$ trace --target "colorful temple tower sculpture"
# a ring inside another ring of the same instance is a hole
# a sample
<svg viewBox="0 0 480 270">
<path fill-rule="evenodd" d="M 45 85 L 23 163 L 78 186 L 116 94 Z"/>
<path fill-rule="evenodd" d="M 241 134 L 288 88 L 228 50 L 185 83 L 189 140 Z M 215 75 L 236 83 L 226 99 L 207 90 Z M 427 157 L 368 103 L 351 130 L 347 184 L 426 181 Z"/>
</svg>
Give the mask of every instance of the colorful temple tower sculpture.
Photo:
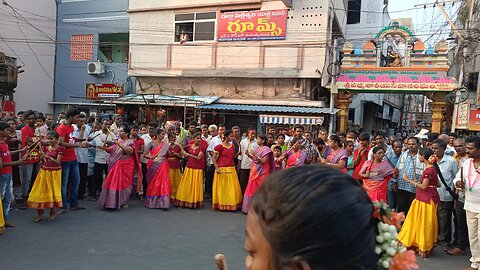
<svg viewBox="0 0 480 270">
<path fill-rule="evenodd" d="M 424 43 L 419 39 L 407 28 L 394 22 L 389 26 L 384 28 L 372 39 L 365 42 L 362 48 L 355 48 L 348 43 L 344 45 L 341 72 L 337 79 L 338 93 L 335 98 L 336 106 L 340 110 L 338 116 L 338 129 L 344 132 L 347 128 L 349 107 L 352 96 L 358 93 L 388 93 L 423 94 L 431 101 L 432 113 L 432 132 L 441 132 L 444 112 L 447 106 L 446 95 L 453 90 L 459 87 L 457 80 L 446 75 L 449 69 L 447 58 L 448 47 L 444 39 L 437 43 L 435 47 L 426 49 Z"/>
</svg>

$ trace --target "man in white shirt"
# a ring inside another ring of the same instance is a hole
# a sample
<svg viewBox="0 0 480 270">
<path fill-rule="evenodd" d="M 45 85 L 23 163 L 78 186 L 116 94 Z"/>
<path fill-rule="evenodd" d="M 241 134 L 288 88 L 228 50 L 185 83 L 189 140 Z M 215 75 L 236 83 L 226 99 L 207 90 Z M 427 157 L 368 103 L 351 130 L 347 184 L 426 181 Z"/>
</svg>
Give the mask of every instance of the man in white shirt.
<svg viewBox="0 0 480 270">
<path fill-rule="evenodd" d="M 118 114 L 115 114 L 113 118 L 113 123 L 110 127 L 110 131 L 113 133 L 117 136 L 120 129 L 120 127 L 122 123 L 122 115 Z"/>
<path fill-rule="evenodd" d="M 91 197 L 97 198 L 97 192 L 99 193 L 101 191 L 104 179 L 103 176 L 108 174 L 108 164 L 109 154 L 103 148 L 104 144 L 111 143 L 115 141 L 116 135 L 111 132 L 107 132 L 111 122 L 109 119 L 103 119 L 102 121 L 101 130 L 96 132 L 93 140 L 96 147 L 96 151 L 94 167 L 94 188 L 95 194 L 90 194 Z"/>
<path fill-rule="evenodd" d="M 458 201 L 455 202 L 455 210 L 456 215 L 455 228 L 455 237 L 457 244 L 456 246 L 448 250 L 447 254 L 455 256 L 461 256 L 466 254 L 466 250 L 469 246 L 468 235 L 468 231 L 466 219 L 466 214 L 464 209 L 465 197 L 465 190 L 457 190 L 458 197 Z M 465 145 L 465 141 L 462 137 L 454 140 L 454 146 L 456 153 L 454 156 L 455 159 L 458 163 L 459 168 L 459 172 L 461 179 L 463 176 L 463 164 L 468 158 L 466 151 Z"/>
<path fill-rule="evenodd" d="M 202 135 L 201 136 L 202 140 L 208 141 L 206 142 L 209 143 L 211 137 L 209 133 L 209 126 L 205 124 L 201 125 L 201 131 Z"/>
<path fill-rule="evenodd" d="M 88 148 L 75 148 L 76 155 L 78 164 L 79 165 L 80 181 L 78 193 L 78 199 L 83 199 L 84 195 L 86 191 L 86 187 L 88 180 Z M 79 117 L 76 124 L 73 125 L 74 131 L 71 136 L 72 138 L 76 138 L 76 141 L 86 141 L 90 134 L 91 129 L 86 123 L 86 114 L 82 112 Z"/>
<path fill-rule="evenodd" d="M 209 200 L 212 195 L 212 191 L 213 181 L 215 170 L 212 159 L 213 155 L 213 151 L 216 146 L 222 143 L 222 137 L 226 130 L 225 126 L 221 123 L 218 127 L 218 129 L 216 125 L 210 125 L 209 127 L 210 135 L 212 136 L 209 144 L 207 150 L 207 165 L 205 181 L 205 198 Z"/>
<path fill-rule="evenodd" d="M 471 136 L 466 139 L 466 150 L 469 158 L 463 162 L 463 170 L 456 175 L 454 182 L 456 188 L 465 191 L 465 201 L 464 208 L 466 211 L 466 216 L 472 257 L 470 258 L 471 266 L 465 270 L 475 270 L 479 269 L 480 263 L 480 237 L 479 233 L 480 223 L 480 181 L 477 180 L 480 179 L 480 137 L 476 136 Z"/>
<path fill-rule="evenodd" d="M 241 153 L 238 158 L 240 162 L 240 184 L 242 191 L 243 195 L 248 184 L 248 182 L 250 173 L 250 169 L 252 164 L 252 159 L 246 155 L 246 151 L 252 151 L 259 147 L 256 141 L 256 130 L 250 127 L 247 134 L 247 138 L 243 139 L 240 143 L 240 149 Z"/>
<path fill-rule="evenodd" d="M 447 190 L 444 184 L 440 180 L 440 187 L 437 188 L 440 199 L 437 210 L 438 224 L 438 233 L 439 231 L 438 241 L 444 251 L 448 250 L 452 241 L 452 219 L 454 204 L 453 198 Z M 454 158 L 445 154 L 445 151 L 447 146 L 446 142 L 440 139 L 437 139 L 432 142 L 431 148 L 438 159 L 437 163 L 439 167 L 442 176 L 449 188 L 453 190 L 453 181 L 458 171 L 458 164 Z"/>
<path fill-rule="evenodd" d="M 383 131 L 377 131 L 374 138 L 375 146 L 380 146 L 385 150 L 385 154 L 384 157 L 390 156 L 390 155 L 394 154 L 392 146 L 386 144 L 386 140 L 387 136 L 385 132 Z M 375 147 L 371 147 L 368 154 L 368 160 L 372 160 L 374 155 L 373 152 L 373 148 Z"/>
</svg>

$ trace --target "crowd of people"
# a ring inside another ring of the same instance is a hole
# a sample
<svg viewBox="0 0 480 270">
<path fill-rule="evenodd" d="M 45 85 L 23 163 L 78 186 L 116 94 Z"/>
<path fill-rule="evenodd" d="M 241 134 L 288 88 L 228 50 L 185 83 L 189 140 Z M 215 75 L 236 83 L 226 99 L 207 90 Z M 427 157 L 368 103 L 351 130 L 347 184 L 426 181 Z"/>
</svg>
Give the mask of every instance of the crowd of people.
<svg viewBox="0 0 480 270">
<path fill-rule="evenodd" d="M 135 196 L 148 208 L 167 210 L 172 205 L 184 208 L 202 208 L 205 201 L 212 201 L 212 210 L 249 212 L 255 194 L 269 175 L 276 171 L 313 164 L 331 168 L 351 176 L 366 192 L 372 202 L 385 201 L 391 209 L 407 214 L 398 238 L 399 243 L 418 252 L 423 257 L 428 257 L 437 244 L 450 255 L 465 255 L 469 247 L 472 253 L 471 268 L 477 270 L 480 263 L 478 227 L 480 216 L 480 183 L 476 183 L 480 175 L 480 137 L 459 138 L 456 134 L 430 134 L 426 138 L 410 137 L 406 138 L 388 137 L 384 131 L 377 131 L 373 134 L 351 130 L 330 135 L 324 128 L 313 134 L 300 125 L 290 128 L 268 128 L 265 134 L 257 134 L 256 129 L 250 128 L 243 133 L 237 125 L 227 130 L 225 125 L 200 125 L 192 121 L 185 129 L 177 122 L 139 124 L 124 123 L 121 115 L 101 119 L 89 116 L 75 108 L 57 116 L 30 111 L 19 113 L 18 118 L 8 118 L 0 122 L 0 192 L 3 212 L 0 217 L 0 233 L 4 233 L 6 227 L 14 227 L 9 210 L 14 199 L 13 188 L 14 179 L 21 183 L 21 194 L 17 197 L 22 209 L 32 208 L 38 210 L 33 222 L 41 222 L 45 209 L 50 209 L 48 220 L 52 220 L 70 210 L 86 209 L 79 201 L 84 200 L 96 201 L 102 208 L 113 209 L 127 208 L 130 199 Z"/>
</svg>

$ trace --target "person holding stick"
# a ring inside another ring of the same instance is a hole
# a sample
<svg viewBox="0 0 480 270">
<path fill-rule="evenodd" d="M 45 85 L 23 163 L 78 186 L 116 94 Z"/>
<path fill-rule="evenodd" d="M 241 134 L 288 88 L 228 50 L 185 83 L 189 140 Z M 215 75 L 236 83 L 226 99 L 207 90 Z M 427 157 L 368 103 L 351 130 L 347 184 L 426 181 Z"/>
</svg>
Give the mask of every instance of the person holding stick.
<svg viewBox="0 0 480 270">
<path fill-rule="evenodd" d="M 94 136 L 90 140 L 95 146 L 96 151 L 94 161 L 93 176 L 92 183 L 88 183 L 90 200 L 97 201 L 97 193 L 101 192 L 104 180 L 103 175 L 108 176 L 108 161 L 110 154 L 104 150 L 104 145 L 111 145 L 115 140 L 115 134 L 109 132 L 108 128 L 111 122 L 109 119 L 102 119 L 101 124 L 101 130 L 95 132 Z"/>
<path fill-rule="evenodd" d="M 237 158 L 233 144 L 231 142 L 234 138 L 232 131 L 225 131 L 222 142 L 214 148 L 213 159 L 213 163 L 215 168 L 215 172 L 213 184 L 212 205 L 212 210 L 229 211 L 236 211 L 242 207 L 242 195 L 238 177 L 235 167 L 234 159 Z"/>
<path fill-rule="evenodd" d="M 27 149 L 26 147 L 16 151 L 9 151 L 8 146 L 5 141 L 9 134 L 10 125 L 5 122 L 0 122 L 0 199 L 2 202 L 3 208 L 0 209 L 3 213 L 2 219 L 4 219 L 4 225 L 7 227 L 15 227 L 15 225 L 9 221 L 9 216 L 10 206 L 14 196 L 13 189 L 12 166 L 21 165 L 27 159 L 28 153 L 21 158 L 20 160 L 12 162 L 11 155 L 16 153 L 25 151 Z"/>
<path fill-rule="evenodd" d="M 78 203 L 78 192 L 80 181 L 80 177 L 79 168 L 75 152 L 75 148 L 92 146 L 84 140 L 81 144 L 77 143 L 75 139 L 69 136 L 74 132 L 73 124 L 76 124 L 81 112 L 77 109 L 71 109 L 66 112 L 66 121 L 57 128 L 57 131 L 60 137 L 59 141 L 59 145 L 65 148 L 62 160 L 62 202 L 63 208 L 58 213 L 58 215 L 63 215 L 70 204 L 70 210 L 84 210 L 86 207 Z M 68 198 L 68 188 L 70 185 L 70 198 Z"/>
<path fill-rule="evenodd" d="M 203 174 L 205 166 L 206 146 L 201 144 L 202 140 L 201 133 L 195 133 L 192 137 L 193 143 L 188 144 L 186 151 L 183 151 L 183 156 L 189 158 L 182 178 L 178 190 L 177 196 L 175 200 L 175 204 L 180 207 L 193 208 L 203 208 L 204 197 L 203 194 Z"/>
<path fill-rule="evenodd" d="M 169 172 L 169 168 L 167 160 L 167 155 L 169 148 L 169 144 L 164 141 L 165 136 L 165 132 L 162 128 L 157 128 L 156 132 L 156 137 L 154 141 L 152 141 L 152 147 L 150 151 L 143 154 L 149 161 L 147 165 L 147 186 L 145 202 L 145 207 L 152 209 L 162 209 L 167 210 L 170 206 L 170 196 L 171 192 Z"/>
<path fill-rule="evenodd" d="M 301 149 L 300 148 L 299 139 L 297 138 L 293 138 L 290 143 L 292 146 L 283 153 L 282 156 L 286 161 L 286 168 L 296 167 L 303 166 L 305 165 L 307 158 L 307 154 Z"/>
<path fill-rule="evenodd" d="M 119 141 L 110 146 L 104 145 L 103 147 L 106 152 L 110 153 L 108 164 L 108 174 L 105 180 L 99 199 L 97 203 L 103 208 L 114 209 L 127 208 L 130 197 L 132 192 L 133 180 L 138 178 L 140 185 L 137 183 L 137 189 L 141 187 L 141 171 L 140 162 L 135 150 L 134 141 L 128 138 L 130 131 L 127 125 L 121 125 L 118 131 Z M 137 173 L 138 177 L 134 178 Z"/>
<path fill-rule="evenodd" d="M 40 222 L 44 213 L 45 209 L 50 209 L 49 217 L 48 220 L 54 220 L 56 215 L 56 208 L 62 208 L 62 200 L 61 185 L 62 181 L 61 162 L 64 150 L 63 147 L 58 146 L 59 134 L 54 131 L 49 131 L 46 136 L 46 140 L 49 146 L 46 148 L 46 152 L 40 151 L 40 157 L 42 161 L 42 165 L 38 174 L 28 198 L 28 208 L 37 209 L 37 215 L 32 221 L 36 223 Z"/>
<path fill-rule="evenodd" d="M 21 167 L 22 198 L 22 202 L 20 208 L 21 210 L 27 209 L 27 205 L 28 195 L 30 191 L 31 186 L 31 182 L 35 179 L 38 172 L 39 164 L 39 155 L 38 150 L 34 150 L 37 143 L 41 143 L 39 141 L 35 141 L 35 126 L 36 116 L 34 111 L 28 110 L 23 114 L 26 120 L 26 124 L 21 130 L 21 138 L 22 142 L 21 147 L 32 146 L 24 163 Z"/>
</svg>

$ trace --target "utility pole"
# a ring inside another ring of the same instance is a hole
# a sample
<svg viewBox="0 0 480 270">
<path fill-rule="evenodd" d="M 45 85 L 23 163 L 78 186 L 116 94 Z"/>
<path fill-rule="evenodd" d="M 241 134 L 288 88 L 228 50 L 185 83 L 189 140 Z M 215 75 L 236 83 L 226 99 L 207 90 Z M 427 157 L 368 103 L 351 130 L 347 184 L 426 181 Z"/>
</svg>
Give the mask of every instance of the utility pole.
<svg viewBox="0 0 480 270">
<path fill-rule="evenodd" d="M 472 20 L 474 4 L 474 0 L 465 0 L 469 2 L 469 7 L 468 18 L 466 22 L 467 34 L 466 38 L 463 36 L 443 7 L 444 3 L 453 3 L 458 2 L 458 0 L 444 1 L 440 2 L 437 0 L 433 3 L 425 4 L 421 4 L 415 5 L 415 7 L 422 6 L 426 7 L 429 6 L 438 7 L 438 8 L 452 28 L 458 38 L 459 38 L 460 42 L 459 46 L 461 49 L 459 53 L 462 53 L 462 60 L 460 65 L 459 83 L 461 87 L 463 83 L 464 71 L 464 66 L 465 58 L 467 54 L 467 49 L 466 45 L 470 38 L 470 31 L 472 24 Z M 458 109 L 460 101 L 461 95 L 460 91 L 456 90 L 455 95 L 456 93 L 454 107 L 452 118 L 451 132 L 455 132 L 455 130 L 457 123 L 457 119 Z M 464 41 L 467 41 L 464 46 Z"/>
<path fill-rule="evenodd" d="M 465 74 L 464 73 L 465 63 L 465 59 L 468 54 L 468 42 L 470 38 L 472 23 L 473 10 L 474 6 L 474 0 L 469 0 L 470 2 L 468 16 L 466 23 L 467 33 L 466 37 L 463 38 L 461 34 L 456 32 L 460 39 L 460 45 L 462 56 L 462 60 L 460 64 L 459 83 L 461 87 L 463 84 Z M 454 109 L 453 111 L 452 120 L 451 133 L 455 132 L 457 121 L 459 106 L 461 96 L 461 92 L 457 89 L 455 97 Z M 466 41 L 465 43 L 464 45 L 464 41 Z"/>
<path fill-rule="evenodd" d="M 335 119 L 334 115 L 334 95 L 338 93 L 338 90 L 336 84 L 336 79 L 338 71 L 337 68 L 338 64 L 336 63 L 338 59 L 338 39 L 336 38 L 335 37 L 333 46 L 334 48 L 334 52 L 333 61 L 331 65 L 333 66 L 331 77 L 330 92 L 330 103 L 329 112 L 330 116 L 329 127 L 329 134 L 333 134 L 334 124 Z"/>
</svg>

